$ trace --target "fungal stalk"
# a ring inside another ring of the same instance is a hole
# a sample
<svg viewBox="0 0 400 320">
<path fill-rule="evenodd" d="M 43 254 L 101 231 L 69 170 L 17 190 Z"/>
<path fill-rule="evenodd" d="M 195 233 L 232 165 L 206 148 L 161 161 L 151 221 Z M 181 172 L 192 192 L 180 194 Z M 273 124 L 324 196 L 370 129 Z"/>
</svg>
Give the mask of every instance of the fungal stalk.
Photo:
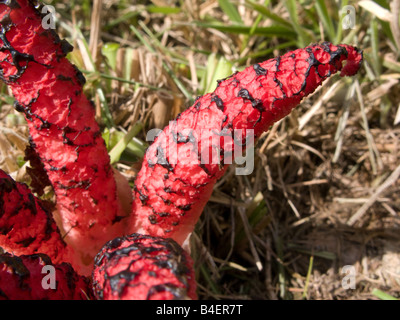
<svg viewBox="0 0 400 320">
<path fill-rule="evenodd" d="M 300 103 L 303 98 L 313 92 L 326 78 L 339 71 L 341 76 L 351 76 L 357 72 L 362 60 L 362 53 L 358 49 L 348 45 L 333 45 L 329 43 L 322 43 L 289 52 L 283 55 L 249 67 L 224 80 L 219 81 L 215 91 L 198 98 L 193 105 L 182 113 L 159 135 L 146 153 L 142 167 L 136 179 L 134 193 L 134 206 L 130 221 L 130 232 L 140 232 L 154 236 L 171 237 L 182 245 L 191 232 L 211 194 L 215 183 L 224 173 L 234 156 L 239 154 L 234 152 L 238 146 L 242 152 L 249 147 L 249 141 L 254 141 L 273 124 L 289 114 L 292 109 Z"/>
<path fill-rule="evenodd" d="M 0 1 L 0 78 L 9 85 L 16 99 L 15 108 L 24 114 L 28 124 L 32 146 L 40 157 L 56 195 L 58 212 L 61 217 L 63 230 L 66 234 L 65 240 L 74 247 L 86 264 L 91 264 L 94 256 L 105 242 L 123 233 L 122 223 L 118 223 L 125 215 L 118 200 L 116 186 L 105 144 L 102 138 L 99 126 L 95 120 L 95 111 L 93 105 L 85 96 L 82 89 L 85 79 L 80 71 L 66 59 L 66 54 L 73 49 L 66 41 L 60 40 L 56 33 L 50 29 L 46 30 L 42 28 L 42 17 L 31 1 L 23 0 Z"/>
</svg>

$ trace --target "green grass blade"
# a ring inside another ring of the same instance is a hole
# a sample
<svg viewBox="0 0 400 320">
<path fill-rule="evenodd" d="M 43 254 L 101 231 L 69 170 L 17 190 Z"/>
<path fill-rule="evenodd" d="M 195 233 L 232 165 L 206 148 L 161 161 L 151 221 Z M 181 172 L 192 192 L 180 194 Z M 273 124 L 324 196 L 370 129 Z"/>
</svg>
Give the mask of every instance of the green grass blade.
<svg viewBox="0 0 400 320">
<path fill-rule="evenodd" d="M 340 11 L 339 16 L 338 23 L 336 32 L 336 36 L 334 42 L 334 44 L 337 44 L 342 43 L 342 39 L 343 34 L 342 21 L 345 16 Z M 341 2 L 341 6 L 342 8 L 347 5 L 348 5 L 348 0 L 345 0 Z M 348 30 L 351 32 L 353 29 Z M 343 43 L 347 43 L 345 42 L 343 42 Z M 339 8 L 338 9 L 339 11 Z"/>
<path fill-rule="evenodd" d="M 217 65 L 218 61 L 215 53 L 209 53 L 205 69 L 203 71 L 200 82 L 200 92 L 203 94 L 207 92 L 209 84 L 211 83 L 211 80 Z"/>
<path fill-rule="evenodd" d="M 112 43 L 110 42 L 104 44 L 101 49 L 102 54 L 107 58 L 108 63 L 111 68 L 111 69 L 115 71 L 116 67 L 117 59 L 117 52 L 120 47 L 120 44 L 116 43 Z"/>
<path fill-rule="evenodd" d="M 336 31 L 333 24 L 331 17 L 326 6 L 326 4 L 324 0 L 317 0 L 315 4 L 317 12 L 328 35 L 329 40 L 332 41 L 330 42 L 335 41 L 336 37 Z"/>
<path fill-rule="evenodd" d="M 150 13 L 157 13 L 166 15 L 173 14 L 177 14 L 181 12 L 181 8 L 177 7 L 170 7 L 160 6 L 150 5 L 148 6 L 147 7 L 147 11 Z"/>
<path fill-rule="evenodd" d="M 389 57 L 384 57 L 383 62 L 383 66 L 387 68 L 396 72 L 400 72 L 400 63 L 394 60 Z"/>
<path fill-rule="evenodd" d="M 129 47 L 125 49 L 123 77 L 126 80 L 131 80 L 132 65 L 133 63 L 134 58 L 134 54 L 135 50 Z M 129 89 L 129 85 L 128 83 L 124 83 L 124 86 L 127 91 Z"/>
<path fill-rule="evenodd" d="M 310 250 L 306 248 L 301 247 L 295 244 L 289 243 L 288 242 L 287 246 L 289 249 L 294 250 L 300 253 L 306 254 L 311 256 L 323 258 L 329 260 L 335 260 L 337 257 L 335 253 L 328 251 L 320 251 Z"/>
<path fill-rule="evenodd" d="M 12 97 L 7 94 L 3 93 L 1 93 L 0 96 L 0 100 L 1 102 L 5 102 L 6 104 L 13 105 L 13 104 L 15 100 L 16 99 Z"/>
<path fill-rule="evenodd" d="M 249 35 L 252 29 L 253 34 L 268 37 L 279 37 L 292 40 L 297 38 L 297 34 L 291 29 L 287 27 L 280 26 L 274 25 L 276 26 L 264 27 L 256 27 L 253 31 L 251 26 L 240 26 L 238 25 L 228 26 L 218 23 L 206 23 L 197 21 L 193 23 L 202 28 L 209 28 L 218 30 L 227 33 L 240 34 L 244 34 Z"/>
<path fill-rule="evenodd" d="M 349 43 L 353 42 L 353 41 L 358 34 L 360 30 L 361 25 L 356 25 L 355 29 L 350 29 L 351 31 L 337 43 Z"/>
<path fill-rule="evenodd" d="M 152 90 L 158 91 L 162 90 L 166 92 L 167 93 L 173 93 L 172 91 L 164 89 L 154 86 L 148 84 L 140 83 L 142 82 L 137 82 L 133 80 L 127 80 L 126 78 L 122 78 L 114 76 L 111 76 L 107 74 L 102 73 L 98 73 L 98 76 L 105 79 L 120 81 L 120 82 L 136 86 L 137 87 L 143 87 L 148 88 Z M 81 71 L 85 74 L 89 74 L 92 72 L 84 71 L 85 70 Z"/>
<path fill-rule="evenodd" d="M 303 299 L 305 299 L 307 298 L 307 294 L 310 280 L 312 272 L 313 266 L 314 256 L 310 256 L 310 259 L 309 266 L 306 278 L 306 280 L 302 296 Z"/>
<path fill-rule="evenodd" d="M 215 69 L 209 69 L 208 72 L 211 73 L 212 71 L 212 76 L 208 83 L 207 87 L 204 93 L 208 93 L 212 92 L 216 89 L 218 80 L 225 78 L 231 75 L 232 73 L 232 67 L 233 67 L 232 63 L 223 57 L 220 57 L 218 61 Z"/>
<path fill-rule="evenodd" d="M 215 294 L 220 294 L 220 292 L 215 283 L 212 279 L 210 275 L 210 271 L 208 269 L 205 265 L 201 265 L 200 268 L 201 275 L 204 277 L 205 281 L 209 286 L 210 290 Z"/>
<path fill-rule="evenodd" d="M 254 2 L 250 0 L 246 0 L 245 5 L 249 8 L 260 13 L 263 16 L 273 21 L 290 29 L 294 29 L 293 28 L 292 24 L 288 21 L 279 16 L 272 12 L 265 6 Z"/>
<path fill-rule="evenodd" d="M 143 124 L 139 122 L 137 122 L 112 149 L 109 153 L 110 159 L 111 164 L 117 162 L 120 158 L 122 154 L 134 137 L 142 130 L 143 126 Z M 144 151 L 143 154 L 144 156 Z"/>
<path fill-rule="evenodd" d="M 382 300 L 398 300 L 396 301 L 400 300 L 396 298 L 387 293 L 384 292 L 380 290 L 375 288 L 374 290 L 373 288 L 372 294 L 376 296 L 378 298 Z"/>
<path fill-rule="evenodd" d="M 253 24 L 250 30 L 249 36 L 253 35 L 255 30 L 259 24 L 262 20 L 262 16 L 260 15 L 258 15 Z"/>
<path fill-rule="evenodd" d="M 140 14 L 140 12 L 138 11 L 130 11 L 113 20 L 108 23 L 104 28 L 107 30 L 111 29 L 124 22 L 128 22 L 133 18 L 134 18 Z"/>
<path fill-rule="evenodd" d="M 296 46 L 297 41 L 295 40 L 290 40 L 292 41 L 285 42 L 276 46 L 263 50 L 258 51 L 236 60 L 233 62 L 241 64 L 242 63 L 250 58 L 252 59 L 261 57 L 265 57 L 266 60 L 270 54 L 275 50 L 285 49 L 291 47 Z"/>
<path fill-rule="evenodd" d="M 227 0 L 218 0 L 219 5 L 220 7 L 223 11 L 229 18 L 232 23 L 241 24 L 243 24 L 243 22 L 239 13 L 237 9 L 233 3 L 231 1 Z"/>
<path fill-rule="evenodd" d="M 98 87 L 96 90 L 97 93 L 102 106 L 102 110 L 101 108 L 102 113 L 102 117 L 107 127 L 114 127 L 115 125 L 114 121 L 109 108 L 104 92 L 102 88 Z"/>
<path fill-rule="evenodd" d="M 293 27 L 293 28 L 297 34 L 298 42 L 298 47 L 304 47 L 311 42 L 311 37 L 310 37 L 299 23 L 298 18 L 299 13 L 296 6 L 296 1 L 292 0 L 285 0 L 285 5 L 288 11 L 290 16 L 290 20 Z"/>
<path fill-rule="evenodd" d="M 381 68 L 381 61 L 379 51 L 379 44 L 378 25 L 377 20 L 378 19 L 374 18 L 371 21 L 370 27 L 371 41 L 371 45 L 372 53 L 371 51 L 372 62 L 372 66 L 374 70 L 375 74 L 376 77 L 380 77 L 382 69 Z"/>
</svg>

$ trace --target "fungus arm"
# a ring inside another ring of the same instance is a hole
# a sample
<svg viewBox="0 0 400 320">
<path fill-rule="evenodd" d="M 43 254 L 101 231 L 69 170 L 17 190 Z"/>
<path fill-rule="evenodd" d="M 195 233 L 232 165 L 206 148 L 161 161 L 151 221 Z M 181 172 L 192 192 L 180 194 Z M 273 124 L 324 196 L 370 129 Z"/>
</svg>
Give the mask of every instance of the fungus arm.
<svg viewBox="0 0 400 320">
<path fill-rule="evenodd" d="M 9 85 L 16 99 L 15 107 L 18 111 L 23 112 L 28 123 L 31 139 L 31 145 L 35 150 L 43 163 L 56 194 L 58 211 L 62 220 L 63 228 L 67 234 L 66 241 L 72 245 L 86 263 L 90 264 L 94 256 L 105 242 L 123 233 L 123 225 L 119 222 L 124 216 L 116 191 L 116 184 L 104 141 L 101 136 L 100 128 L 96 122 L 93 105 L 85 96 L 82 89 L 85 79 L 80 71 L 66 59 L 66 55 L 72 48 L 66 41 L 60 40 L 54 31 L 42 29 L 42 17 L 31 1 L 25 0 L 0 1 L 0 78 Z"/>
<path fill-rule="evenodd" d="M 8 253 L 0 254 L 0 300 L 84 300 L 93 299 L 93 296 L 89 279 L 79 275 L 72 269 L 71 265 L 66 263 L 54 264 L 48 256 L 44 254 L 37 254 L 16 256 Z M 47 273 L 49 279 L 45 278 Z"/>
<path fill-rule="evenodd" d="M 322 43 L 293 51 L 247 68 L 218 83 L 216 90 L 199 98 L 193 105 L 181 114 L 157 137 L 146 153 L 142 167 L 136 179 L 134 194 L 134 209 L 130 219 L 130 232 L 139 232 L 155 236 L 170 237 L 182 244 L 191 232 L 212 192 L 214 184 L 224 173 L 228 165 L 235 156 L 241 156 L 249 145 L 249 141 L 254 141 L 275 122 L 286 116 L 306 96 L 313 92 L 327 78 L 340 70 L 342 76 L 355 74 L 359 69 L 362 59 L 362 53 L 357 48 L 347 45 L 333 45 L 329 43 Z M 236 152 L 238 145 L 240 152 Z"/>
</svg>

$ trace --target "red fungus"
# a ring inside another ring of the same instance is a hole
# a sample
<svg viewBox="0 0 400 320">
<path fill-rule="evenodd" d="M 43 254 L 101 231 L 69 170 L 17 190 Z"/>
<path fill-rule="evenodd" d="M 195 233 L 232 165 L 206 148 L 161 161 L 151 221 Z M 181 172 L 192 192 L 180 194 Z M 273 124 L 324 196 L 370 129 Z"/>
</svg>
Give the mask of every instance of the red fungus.
<svg viewBox="0 0 400 320">
<path fill-rule="evenodd" d="M 331 74 L 340 71 L 342 76 L 356 74 L 362 60 L 362 53 L 352 46 L 324 43 L 297 50 L 248 68 L 220 82 L 214 92 L 201 97 L 164 130 L 148 150 L 136 181 L 134 210 L 131 216 L 128 233 L 142 232 L 148 235 L 135 234 L 110 241 L 96 257 L 96 265 L 93 275 L 96 297 L 103 299 L 147 299 L 196 298 L 191 258 L 179 247 L 192 231 L 217 179 L 223 175 L 228 165 L 235 156 L 235 144 L 242 153 L 249 146 L 252 137 L 257 138 L 275 122 L 287 115 L 304 97 L 312 92 Z M 79 250 L 83 258 L 91 258 L 105 241 L 125 232 L 118 222 L 124 215 L 118 200 L 116 185 L 100 130 L 94 119 L 94 109 L 82 92 L 84 77 L 65 57 L 71 46 L 60 40 L 55 33 L 42 28 L 40 15 L 29 0 L 0 1 L 0 76 L 12 89 L 17 100 L 16 109 L 24 113 L 28 123 L 33 147 L 43 163 L 56 194 L 58 208 L 69 242 Z M 41 213 L 33 229 L 38 235 L 37 241 L 32 239 L 29 227 L 17 221 L 3 219 L 2 241 L 12 250 L 48 251 L 54 256 L 60 243 L 53 222 L 43 230 L 43 221 L 51 221 L 45 213 Z M 9 193 L 5 188 L 1 200 L 18 193 L 32 207 L 33 201 L 28 191 L 15 185 Z M 1 285 L 16 276 L 14 272 L 9 279 L 10 265 L 4 264 L 6 277 L 0 279 Z M 15 235 L 21 236 L 22 242 L 6 237 L 12 234 L 10 223 L 18 227 Z M 40 288 L 33 284 L 32 291 L 31 298 L 41 297 Z M 36 221 L 31 207 L 20 214 Z M 51 231 L 51 238 L 42 239 L 38 230 Z M 10 216 L 9 209 L 5 209 L 1 218 Z M 39 256 L 34 255 L 27 259 L 37 260 Z"/>
<path fill-rule="evenodd" d="M 55 264 L 53 265 L 51 260 L 46 254 L 39 254 L 16 256 L 6 253 L 0 255 L 0 300 L 80 300 L 93 299 L 90 281 L 86 278 L 75 273 L 71 266 L 67 263 Z M 47 273 L 55 278 L 54 280 L 45 278 Z M 49 266 L 53 267 L 54 271 L 48 270 Z M 52 288 L 52 280 L 55 284 L 55 288 Z"/>
<path fill-rule="evenodd" d="M 97 255 L 95 259 L 95 267 L 93 273 L 93 285 L 96 298 L 107 300 L 160 300 L 183 299 L 197 299 L 195 290 L 196 286 L 193 268 L 193 263 L 188 253 L 181 248 L 174 240 L 166 238 L 159 238 L 137 234 L 114 239 L 108 242 Z"/>
<path fill-rule="evenodd" d="M 54 31 L 42 29 L 42 16 L 35 8 L 33 2 L 26 0 L 0 1 L 0 77 L 10 86 L 17 101 L 15 105 L 17 110 L 23 112 L 28 123 L 32 145 L 43 163 L 56 194 L 58 211 L 62 219 L 63 228 L 67 234 L 66 239 L 81 255 L 88 264 L 105 242 L 123 233 L 122 225 L 117 223 L 124 216 L 117 198 L 116 185 L 105 145 L 98 125 L 95 120 L 93 106 L 83 93 L 82 88 L 86 78 L 65 57 L 72 47 L 65 41 L 61 41 Z"/>
<path fill-rule="evenodd" d="M 252 135 L 256 139 L 275 122 L 287 115 L 306 96 L 314 91 L 327 77 L 341 70 L 341 75 L 353 75 L 359 68 L 362 58 L 362 52 L 349 45 L 333 45 L 329 43 L 323 43 L 296 50 L 247 68 L 218 83 L 216 90 L 197 99 L 193 106 L 187 109 L 158 136 L 146 153 L 142 167 L 136 179 L 134 194 L 135 198 L 133 212 L 131 216 L 130 232 L 140 232 L 155 236 L 171 237 L 181 245 L 191 232 L 212 192 L 214 184 L 224 173 L 234 154 L 235 145 L 241 146 L 241 150 L 247 147 L 247 140 Z M 203 154 L 211 156 L 214 148 L 214 158 L 203 158 Z"/>
<path fill-rule="evenodd" d="M 70 260 L 72 253 L 72 249 L 67 247 L 61 236 L 53 218 L 38 199 L 34 196 L 25 184 L 16 182 L 6 174 L 0 170 L 0 246 L 7 251 L 17 255 L 25 254 L 25 255 L 37 253 L 46 252 L 52 259 L 56 263 Z"/>
</svg>

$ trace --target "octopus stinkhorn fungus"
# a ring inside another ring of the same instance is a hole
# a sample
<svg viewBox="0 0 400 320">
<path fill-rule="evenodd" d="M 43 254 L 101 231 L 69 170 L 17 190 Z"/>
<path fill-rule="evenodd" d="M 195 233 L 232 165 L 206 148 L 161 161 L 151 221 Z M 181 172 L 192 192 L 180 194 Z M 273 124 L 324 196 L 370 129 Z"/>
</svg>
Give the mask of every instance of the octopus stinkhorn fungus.
<svg viewBox="0 0 400 320">
<path fill-rule="evenodd" d="M 43 164 L 56 195 L 58 213 L 61 217 L 66 244 L 50 214 L 24 185 L 14 182 L 4 173 L 0 173 L 0 246 L 21 257 L 2 256 L 0 263 L 0 295 L 15 298 L 9 286 L 20 286 L 19 271 L 10 260 L 51 262 L 41 255 L 46 254 L 58 264 L 63 261 L 71 263 L 79 273 L 88 275 L 93 267 L 93 259 L 97 253 L 92 279 L 95 297 L 99 299 L 153 299 L 196 298 L 192 260 L 180 246 L 189 236 L 211 194 L 214 185 L 232 161 L 246 151 L 250 144 L 274 123 L 287 115 L 306 96 L 311 93 L 331 75 L 339 71 L 341 76 L 352 76 L 359 70 L 362 60 L 362 52 L 351 45 L 315 44 L 254 65 L 219 82 L 215 91 L 198 98 L 193 105 L 182 113 L 161 132 L 147 151 L 133 191 L 134 200 L 131 213 L 127 216 L 118 194 L 117 186 L 99 126 L 95 121 L 93 106 L 83 93 L 84 76 L 65 58 L 72 47 L 51 31 L 43 29 L 40 14 L 31 0 L 1 0 L 0 8 L 0 78 L 10 86 L 16 99 L 15 108 L 26 116 L 31 138 L 31 146 L 38 155 Z M 22 284 L 33 289 L 29 294 L 23 293 L 24 298 L 44 298 L 36 284 L 27 280 Z M 76 294 L 72 291 L 57 296 L 61 298 L 75 298 Z"/>
<path fill-rule="evenodd" d="M 241 156 L 242 152 L 235 152 L 235 146 L 239 146 L 241 150 L 249 146 L 247 142 L 255 140 L 275 122 L 288 115 L 293 108 L 299 104 L 302 98 L 313 92 L 325 79 L 341 70 L 341 76 L 350 76 L 356 74 L 362 60 L 362 53 L 358 49 L 348 45 L 333 45 L 329 43 L 322 43 L 289 52 L 283 55 L 249 67 L 218 83 L 216 91 L 198 98 L 196 102 L 167 127 L 147 150 L 142 167 L 135 181 L 134 207 L 129 224 L 131 232 L 143 232 L 154 236 L 171 237 L 181 245 L 191 232 L 212 192 L 214 184 L 224 173 L 233 156 Z"/>
<path fill-rule="evenodd" d="M 0 171 L 0 245 L 3 249 L 16 255 L 26 255 L 40 253 L 45 253 L 52 257 L 53 263 L 59 263 L 67 261 L 71 262 L 75 267 L 79 269 L 79 263 L 75 261 L 76 257 L 72 248 L 65 243 L 54 220 L 52 215 L 46 208 L 39 199 L 36 198 L 25 184 L 15 182 L 14 180 L 2 171 Z"/>
<path fill-rule="evenodd" d="M 193 262 L 189 254 L 173 240 L 168 238 L 153 237 L 139 234 L 134 234 L 110 240 L 95 257 L 95 266 L 93 274 L 93 284 L 95 296 L 99 299 L 116 300 L 161 300 L 184 299 L 196 299 L 196 286 L 193 268 Z"/>
<path fill-rule="evenodd" d="M 91 261 L 94 256 L 105 242 L 123 233 L 123 225 L 119 222 L 124 215 L 117 197 L 117 189 L 105 144 L 102 138 L 99 126 L 95 120 L 95 111 L 92 104 L 83 93 L 82 89 L 85 79 L 80 71 L 66 59 L 66 54 L 73 48 L 65 41 L 61 40 L 53 30 L 42 28 L 42 16 L 31 1 L 23 0 L 0 1 L 0 78 L 9 85 L 16 99 L 15 108 L 24 113 L 29 129 L 32 146 L 42 161 L 57 198 L 57 208 L 62 220 L 62 227 L 67 234 L 65 240 L 81 254 L 83 260 Z"/>
<path fill-rule="evenodd" d="M 93 299 L 91 284 L 88 278 L 81 276 L 75 272 L 71 265 L 67 263 L 53 264 L 50 258 L 44 254 L 38 254 L 15 256 L 8 253 L 0 254 L 0 300 L 74 300 Z M 50 280 L 46 279 L 47 271 L 54 273 L 54 280 Z"/>
</svg>

